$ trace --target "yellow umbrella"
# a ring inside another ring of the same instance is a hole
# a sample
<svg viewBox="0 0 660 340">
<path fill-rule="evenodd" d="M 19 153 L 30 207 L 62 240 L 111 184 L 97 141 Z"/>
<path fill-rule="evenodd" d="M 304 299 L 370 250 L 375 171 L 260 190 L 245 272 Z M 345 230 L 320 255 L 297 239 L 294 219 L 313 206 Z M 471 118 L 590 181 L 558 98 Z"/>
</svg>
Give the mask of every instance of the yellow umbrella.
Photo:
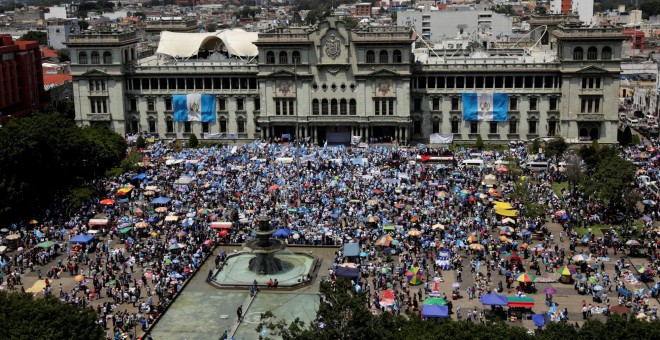
<svg viewBox="0 0 660 340">
<path fill-rule="evenodd" d="M 432 230 L 442 229 L 443 231 L 445 228 L 445 226 L 439 223 L 437 224 L 436 224 L 432 226 Z"/>
<path fill-rule="evenodd" d="M 495 212 L 498 216 L 499 215 L 507 217 L 513 217 L 517 216 L 518 211 L 516 210 L 510 210 L 496 209 Z"/>
<path fill-rule="evenodd" d="M 486 248 L 483 245 L 475 243 L 476 244 L 473 244 L 469 245 L 469 248 L 475 250 L 483 250 Z"/>
<path fill-rule="evenodd" d="M 496 209 L 505 210 L 513 209 L 513 208 L 510 203 L 507 202 L 495 201 L 493 202 L 496 208 Z"/>
<path fill-rule="evenodd" d="M 406 233 L 410 236 L 412 236 L 416 237 L 421 235 L 421 231 L 420 231 L 416 229 L 412 229 Z"/>
<path fill-rule="evenodd" d="M 85 276 L 83 275 L 78 275 L 74 277 L 74 280 L 77 282 L 82 282 L 85 278 Z"/>
<path fill-rule="evenodd" d="M 146 222 L 139 222 L 135 224 L 135 227 L 138 228 L 144 228 L 148 226 L 148 223 Z"/>
</svg>

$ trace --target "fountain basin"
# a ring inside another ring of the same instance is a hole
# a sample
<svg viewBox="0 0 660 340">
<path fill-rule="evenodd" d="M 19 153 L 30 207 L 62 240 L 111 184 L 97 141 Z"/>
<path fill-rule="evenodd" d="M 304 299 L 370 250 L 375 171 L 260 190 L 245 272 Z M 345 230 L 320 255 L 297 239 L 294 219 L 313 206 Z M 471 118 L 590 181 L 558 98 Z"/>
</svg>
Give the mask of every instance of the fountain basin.
<svg viewBox="0 0 660 340">
<path fill-rule="evenodd" d="M 303 253 L 295 253 L 284 251 L 280 251 L 271 255 L 277 259 L 281 265 L 282 270 L 272 274 L 259 274 L 250 270 L 250 263 L 260 255 L 247 252 L 241 252 L 228 255 L 224 267 L 214 274 L 212 284 L 222 288 L 234 288 L 247 287 L 252 285 L 255 278 L 259 286 L 267 286 L 269 279 L 278 280 L 278 287 L 294 287 L 304 285 L 306 277 L 309 275 L 313 277 L 313 273 L 317 259 L 311 255 Z"/>
</svg>

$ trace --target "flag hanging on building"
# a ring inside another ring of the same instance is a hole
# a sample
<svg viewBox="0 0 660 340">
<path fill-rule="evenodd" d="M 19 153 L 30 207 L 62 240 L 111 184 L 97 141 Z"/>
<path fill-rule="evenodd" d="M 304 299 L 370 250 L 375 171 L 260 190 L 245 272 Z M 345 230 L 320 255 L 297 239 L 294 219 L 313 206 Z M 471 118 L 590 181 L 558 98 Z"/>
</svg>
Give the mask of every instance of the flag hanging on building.
<svg viewBox="0 0 660 340">
<path fill-rule="evenodd" d="M 462 93 L 463 107 L 463 119 L 466 121 L 508 121 L 508 94 L 504 93 Z"/>
<path fill-rule="evenodd" d="M 174 120 L 179 122 L 198 121 L 210 123 L 215 121 L 216 117 L 215 112 L 215 95 L 201 94 L 188 94 L 186 95 L 173 95 Z"/>
</svg>

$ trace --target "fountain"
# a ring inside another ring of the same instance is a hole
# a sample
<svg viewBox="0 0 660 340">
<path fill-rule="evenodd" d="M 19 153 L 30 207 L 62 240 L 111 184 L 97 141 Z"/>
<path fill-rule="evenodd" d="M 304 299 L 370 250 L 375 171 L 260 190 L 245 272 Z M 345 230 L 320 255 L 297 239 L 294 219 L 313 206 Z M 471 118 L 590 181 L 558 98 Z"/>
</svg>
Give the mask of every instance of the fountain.
<svg viewBox="0 0 660 340">
<path fill-rule="evenodd" d="M 270 274 L 274 274 L 283 270 L 283 267 L 280 259 L 275 257 L 275 253 L 285 249 L 286 245 L 283 241 L 272 238 L 272 234 L 276 231 L 271 226 L 268 216 L 261 216 L 257 218 L 258 228 L 254 232 L 257 238 L 246 241 L 243 247 L 246 251 L 257 256 L 249 260 L 249 269 L 252 271 L 261 275 Z"/>
<path fill-rule="evenodd" d="M 277 280 L 280 287 L 292 287 L 304 285 L 315 269 L 317 263 L 315 257 L 307 253 L 295 253 L 287 250 L 287 244 L 283 241 L 272 237 L 275 231 L 270 222 L 270 218 L 266 216 L 256 217 L 257 226 L 253 231 L 255 238 L 247 240 L 243 245 L 243 251 L 228 255 L 224 265 L 212 275 L 211 283 L 220 288 L 237 287 L 245 287 L 251 285 L 255 279 L 259 285 L 265 285 L 270 279 Z"/>
</svg>

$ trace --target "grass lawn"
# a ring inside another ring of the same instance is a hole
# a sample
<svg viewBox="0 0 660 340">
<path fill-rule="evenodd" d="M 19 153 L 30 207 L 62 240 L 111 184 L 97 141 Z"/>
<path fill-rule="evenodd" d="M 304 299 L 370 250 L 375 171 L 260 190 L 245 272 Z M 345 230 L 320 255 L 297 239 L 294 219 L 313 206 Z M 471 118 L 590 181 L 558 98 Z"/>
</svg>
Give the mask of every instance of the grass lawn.
<svg viewBox="0 0 660 340">
<path fill-rule="evenodd" d="M 553 190 L 556 195 L 561 198 L 561 190 L 563 189 L 567 189 L 568 187 L 568 182 L 564 181 L 566 182 L 553 182 L 552 187 Z"/>
<path fill-rule="evenodd" d="M 576 230 L 581 238 L 583 236 L 587 233 L 588 233 L 588 229 L 590 228 L 592 229 L 592 233 L 596 236 L 602 236 L 603 234 L 601 230 L 602 229 L 609 229 L 610 225 L 606 224 L 595 224 L 595 225 L 585 228 L 577 228 Z M 643 223 L 641 220 L 637 220 L 636 219 L 635 224 L 637 226 L 637 230 L 641 230 L 643 227 Z M 617 230 L 617 226 L 615 226 L 615 230 Z"/>
</svg>

